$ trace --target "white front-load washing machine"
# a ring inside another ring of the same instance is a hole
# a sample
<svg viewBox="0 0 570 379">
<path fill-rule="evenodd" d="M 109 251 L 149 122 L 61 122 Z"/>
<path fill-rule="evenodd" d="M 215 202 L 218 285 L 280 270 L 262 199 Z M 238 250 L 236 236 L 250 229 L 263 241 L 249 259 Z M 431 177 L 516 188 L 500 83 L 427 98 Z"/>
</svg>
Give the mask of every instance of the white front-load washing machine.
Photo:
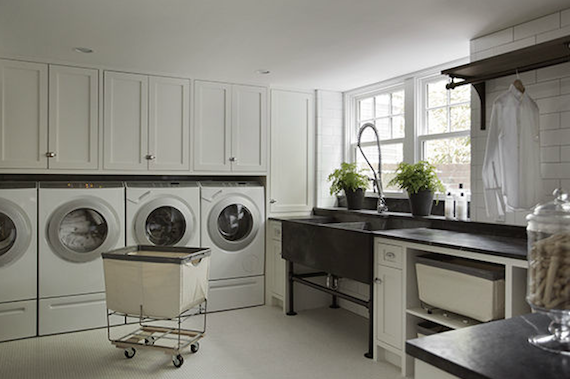
<svg viewBox="0 0 570 379">
<path fill-rule="evenodd" d="M 106 312 L 104 279 L 101 253 L 124 246 L 125 242 L 125 195 L 123 183 L 108 182 L 94 183 L 75 182 L 71 183 L 59 182 L 42 183 L 39 188 L 39 331 L 39 335 L 43 335 L 106 326 Z"/>
<path fill-rule="evenodd" d="M 197 182 L 129 182 L 126 186 L 127 245 L 183 246 L 190 247 L 200 247 L 200 188 Z"/>
<path fill-rule="evenodd" d="M 260 305 L 264 303 L 264 252 L 265 248 L 264 237 L 265 214 L 264 187 L 254 182 L 207 182 L 202 184 L 201 194 L 202 214 L 202 237 L 201 242 L 203 247 L 209 247 L 211 251 L 208 309 L 212 311 L 229 309 Z"/>
<path fill-rule="evenodd" d="M 37 282 L 37 188 L 36 183 L 17 183 L 0 183 L 0 341 L 36 336 Z"/>
</svg>

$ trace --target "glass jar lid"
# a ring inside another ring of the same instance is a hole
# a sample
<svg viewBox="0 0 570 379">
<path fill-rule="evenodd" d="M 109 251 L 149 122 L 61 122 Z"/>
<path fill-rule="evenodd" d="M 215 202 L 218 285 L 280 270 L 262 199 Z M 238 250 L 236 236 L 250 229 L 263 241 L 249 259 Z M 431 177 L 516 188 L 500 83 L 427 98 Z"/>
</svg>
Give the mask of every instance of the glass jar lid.
<svg viewBox="0 0 570 379">
<path fill-rule="evenodd" d="M 552 223 L 570 223 L 570 196 L 563 188 L 558 188 L 553 191 L 554 200 L 546 203 L 537 205 L 534 210 L 533 213 L 527 216 L 527 222 Z"/>
</svg>

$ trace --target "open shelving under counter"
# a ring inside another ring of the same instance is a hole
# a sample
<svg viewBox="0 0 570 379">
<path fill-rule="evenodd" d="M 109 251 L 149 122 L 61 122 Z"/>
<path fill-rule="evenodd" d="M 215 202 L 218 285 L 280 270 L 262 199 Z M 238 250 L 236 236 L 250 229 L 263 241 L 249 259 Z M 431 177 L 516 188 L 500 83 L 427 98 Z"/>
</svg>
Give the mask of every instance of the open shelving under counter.
<svg viewBox="0 0 570 379">
<path fill-rule="evenodd" d="M 467 327 L 482 324 L 479 321 L 463 316 L 451 312 L 447 312 L 440 309 L 433 310 L 432 313 L 429 313 L 424 309 L 420 307 L 414 307 L 416 308 L 407 309 L 406 312 L 407 314 L 415 316 L 422 319 L 434 322 L 452 329 L 459 329 Z"/>
</svg>

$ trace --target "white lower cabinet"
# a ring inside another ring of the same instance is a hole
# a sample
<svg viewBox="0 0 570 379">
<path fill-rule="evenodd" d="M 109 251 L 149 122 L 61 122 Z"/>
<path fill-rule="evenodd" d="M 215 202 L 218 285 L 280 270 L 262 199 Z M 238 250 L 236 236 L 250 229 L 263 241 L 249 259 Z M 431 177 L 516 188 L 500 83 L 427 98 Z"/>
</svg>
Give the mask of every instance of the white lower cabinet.
<svg viewBox="0 0 570 379">
<path fill-rule="evenodd" d="M 375 338 L 374 355 L 377 360 L 386 360 L 401 367 L 401 359 L 403 348 L 403 321 L 405 317 L 403 302 L 404 295 L 402 265 L 403 251 L 402 247 L 375 242 L 375 250 L 376 264 L 375 268 L 374 289 L 375 298 L 374 307 L 374 334 Z"/>
<path fill-rule="evenodd" d="M 285 298 L 286 274 L 286 262 L 281 255 L 281 223 L 277 221 L 269 221 L 267 224 L 266 252 L 267 250 L 266 259 L 266 304 L 275 305 L 283 306 Z"/>
</svg>

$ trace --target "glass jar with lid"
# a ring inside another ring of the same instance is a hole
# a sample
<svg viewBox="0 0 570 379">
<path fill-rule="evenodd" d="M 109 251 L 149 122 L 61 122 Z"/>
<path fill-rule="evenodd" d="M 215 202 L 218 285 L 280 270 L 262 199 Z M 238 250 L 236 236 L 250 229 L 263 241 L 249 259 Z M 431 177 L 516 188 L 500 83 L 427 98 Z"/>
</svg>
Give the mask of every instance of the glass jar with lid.
<svg viewBox="0 0 570 379">
<path fill-rule="evenodd" d="M 570 200 L 567 192 L 561 189 L 556 189 L 553 194 L 555 199 L 551 202 L 537 206 L 532 214 L 527 217 L 528 252 L 527 301 L 534 311 L 547 314 L 552 321 L 548 329 L 551 334 L 533 336 L 528 339 L 530 343 L 545 350 L 570 355 Z"/>
</svg>

